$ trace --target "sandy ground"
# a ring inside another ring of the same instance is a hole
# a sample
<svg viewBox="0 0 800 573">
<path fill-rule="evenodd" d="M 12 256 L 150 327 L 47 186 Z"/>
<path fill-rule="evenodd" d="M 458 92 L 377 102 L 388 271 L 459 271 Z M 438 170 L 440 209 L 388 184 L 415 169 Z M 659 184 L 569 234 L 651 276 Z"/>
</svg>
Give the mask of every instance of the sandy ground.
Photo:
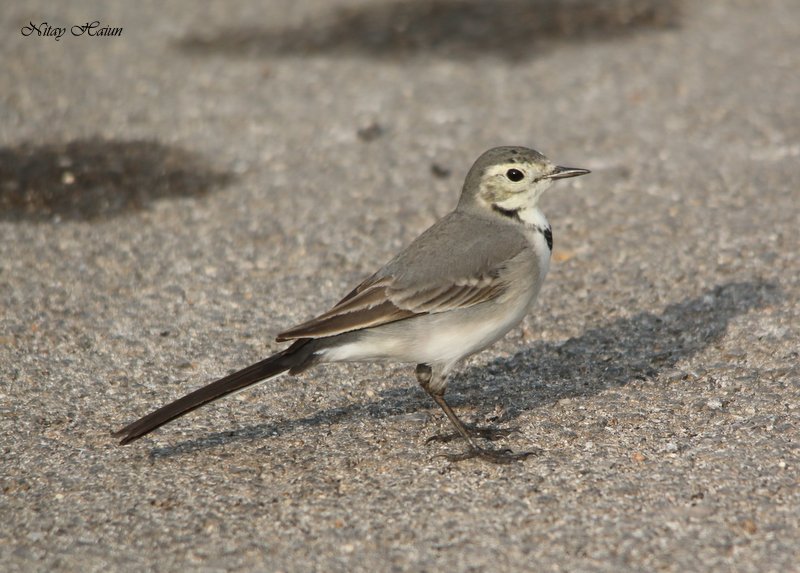
<svg viewBox="0 0 800 573">
<path fill-rule="evenodd" d="M 724 0 L 679 4 L 673 0 L 383 1 L 237 0 L 230 2 L 15 2 L 0 9 L 0 567 L 5 571 L 791 571 L 800 563 L 800 366 L 800 238 L 800 4 L 795 0 Z M 593 169 L 593 175 L 558 185 L 543 201 L 557 244 L 550 275 L 534 312 L 499 344 L 469 360 L 451 382 L 448 397 L 465 420 L 518 428 L 503 446 L 543 451 L 523 463 L 497 467 L 478 461 L 452 463 L 440 455 L 464 448 L 460 443 L 425 443 L 430 436 L 449 431 L 448 422 L 419 388 L 408 365 L 331 366 L 280 379 L 194 413 L 131 446 L 119 447 L 108 433 L 167 401 L 276 350 L 275 333 L 324 309 L 455 204 L 464 174 L 478 153 L 499 143 L 534 146 L 559 163 Z M 74 36 L 69 28 L 92 20 L 123 29 L 120 37 Z M 65 26 L 62 38 L 21 34 L 24 26 Z"/>
</svg>

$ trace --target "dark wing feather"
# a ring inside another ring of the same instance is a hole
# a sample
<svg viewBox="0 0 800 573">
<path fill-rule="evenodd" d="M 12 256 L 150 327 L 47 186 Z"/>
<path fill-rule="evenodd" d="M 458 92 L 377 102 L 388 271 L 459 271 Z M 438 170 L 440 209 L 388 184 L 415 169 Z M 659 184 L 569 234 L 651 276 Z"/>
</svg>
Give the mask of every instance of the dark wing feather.
<svg viewBox="0 0 800 573">
<path fill-rule="evenodd" d="M 390 278 L 376 279 L 372 277 L 357 287 L 329 311 L 278 335 L 277 340 L 283 341 L 301 338 L 320 338 L 381 325 L 423 314 L 432 314 L 467 307 L 496 298 L 506 290 L 507 286 L 496 273 L 494 277 L 479 277 L 464 284 L 450 284 L 416 290 L 402 289 L 393 290 Z"/>
</svg>

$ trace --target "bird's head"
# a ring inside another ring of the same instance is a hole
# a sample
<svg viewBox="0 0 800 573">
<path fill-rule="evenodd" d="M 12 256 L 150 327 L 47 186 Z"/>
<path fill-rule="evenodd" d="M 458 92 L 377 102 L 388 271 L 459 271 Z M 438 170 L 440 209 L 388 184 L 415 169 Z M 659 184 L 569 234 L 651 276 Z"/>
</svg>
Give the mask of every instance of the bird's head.
<svg viewBox="0 0 800 573">
<path fill-rule="evenodd" d="M 546 157 L 537 151 L 529 148 L 508 146 L 494 148 L 487 151 L 476 160 L 467 175 L 459 203 L 459 208 L 469 208 L 475 206 L 497 210 L 514 211 L 536 208 L 540 195 L 552 184 L 554 180 L 588 174 L 590 170 L 557 166 Z"/>
</svg>

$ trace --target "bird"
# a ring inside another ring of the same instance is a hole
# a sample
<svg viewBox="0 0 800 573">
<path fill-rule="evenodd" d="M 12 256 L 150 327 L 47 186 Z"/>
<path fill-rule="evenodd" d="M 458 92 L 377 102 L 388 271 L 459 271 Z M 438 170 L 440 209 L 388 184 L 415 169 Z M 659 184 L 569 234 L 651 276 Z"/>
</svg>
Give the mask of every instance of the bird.
<svg viewBox="0 0 800 573">
<path fill-rule="evenodd" d="M 548 271 L 553 244 L 552 228 L 539 206 L 541 195 L 557 180 L 589 174 L 590 170 L 559 166 L 534 149 L 518 146 L 495 147 L 481 154 L 468 171 L 455 209 L 434 223 L 385 265 L 361 282 L 328 311 L 278 334 L 276 340 L 292 344 L 275 354 L 198 389 L 113 432 L 122 445 L 131 443 L 165 424 L 208 403 L 284 373 L 294 376 L 318 364 L 342 362 L 391 362 L 415 364 L 415 379 L 445 414 L 467 446 L 465 451 L 445 456 L 455 461 L 477 458 L 494 463 L 508 463 L 526 458 L 533 453 L 482 446 L 479 439 L 493 440 L 508 433 L 500 429 L 470 427 L 462 421 L 444 398 L 449 374 L 467 357 L 490 346 L 523 320 L 536 299 Z"/>
</svg>

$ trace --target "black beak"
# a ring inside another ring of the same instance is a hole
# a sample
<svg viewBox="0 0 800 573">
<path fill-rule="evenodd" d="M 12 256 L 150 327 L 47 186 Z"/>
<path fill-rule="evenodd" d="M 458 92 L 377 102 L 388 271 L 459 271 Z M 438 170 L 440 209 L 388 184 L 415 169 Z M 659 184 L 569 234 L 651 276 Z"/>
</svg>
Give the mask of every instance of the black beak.
<svg viewBox="0 0 800 573">
<path fill-rule="evenodd" d="M 549 174 L 543 177 L 546 179 L 558 179 L 574 177 L 583 175 L 591 173 L 586 169 L 566 167 L 560 166 L 556 166 L 554 170 Z"/>
</svg>

